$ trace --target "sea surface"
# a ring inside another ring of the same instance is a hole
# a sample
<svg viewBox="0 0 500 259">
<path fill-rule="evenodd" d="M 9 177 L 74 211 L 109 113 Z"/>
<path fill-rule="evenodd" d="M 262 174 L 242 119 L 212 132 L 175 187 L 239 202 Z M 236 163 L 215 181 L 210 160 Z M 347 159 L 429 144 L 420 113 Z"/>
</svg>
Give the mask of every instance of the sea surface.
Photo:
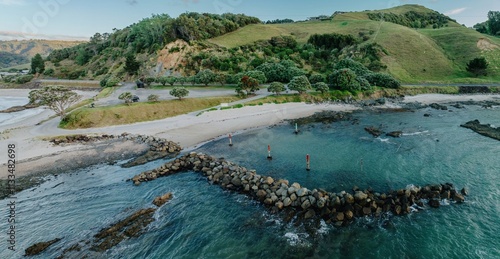
<svg viewBox="0 0 500 259">
<path fill-rule="evenodd" d="M 313 228 L 296 221 L 286 223 L 278 216 L 271 214 L 261 205 L 243 195 L 222 190 L 219 186 L 211 185 L 200 174 L 188 172 L 159 179 L 136 186 L 126 180 L 143 171 L 158 167 L 166 161 L 157 161 L 132 168 L 122 168 L 118 165 L 100 165 L 48 177 L 48 181 L 40 186 L 16 194 L 16 253 L 7 249 L 7 205 L 12 199 L 1 200 L 0 241 L 0 258 L 21 258 L 26 248 L 33 243 L 63 238 L 41 255 L 32 258 L 56 258 L 65 249 L 82 240 L 91 240 L 98 231 L 142 208 L 153 207 L 151 203 L 156 196 L 172 192 L 175 198 L 154 213 L 156 221 L 151 224 L 144 235 L 125 241 L 103 254 L 82 251 L 71 255 L 80 258 L 86 254 L 90 258 L 500 258 L 500 142 L 480 135 L 459 125 L 474 119 L 500 127 L 500 108 L 484 109 L 479 106 L 466 106 L 466 108 L 440 111 L 427 108 L 412 112 L 388 112 L 366 111 L 353 113 L 352 120 L 327 124 L 319 123 L 298 126 L 301 134 L 293 135 L 294 125 L 286 124 L 249 131 L 233 136 L 234 147 L 229 147 L 227 138 L 209 142 L 197 150 L 238 163 L 261 174 L 296 182 L 310 189 L 319 188 L 335 192 L 350 191 L 353 186 L 383 192 L 408 186 L 451 182 L 459 190 L 465 186 L 470 193 L 463 205 L 444 200 L 439 210 L 430 208 L 403 216 L 386 215 L 380 219 L 362 218 L 347 227 L 336 228 L 321 221 Z M 400 138 L 382 137 L 374 138 L 363 129 L 368 126 L 376 126 L 387 132 L 401 130 L 405 134 Z M 311 172 L 306 172 L 306 153 L 311 156 Z M 272 161 L 267 160 L 267 145 L 271 146 Z M 428 112 L 432 117 L 423 117 Z"/>
<path fill-rule="evenodd" d="M 34 109 L 28 109 L 23 111 L 12 113 L 0 113 L 0 126 L 7 126 L 24 120 L 30 117 L 35 116 L 43 112 L 45 110 L 42 108 L 36 108 Z M 25 97 L 10 97 L 0 96 L 0 110 L 4 110 L 14 106 L 21 106 L 26 104 L 29 102 L 29 98 Z"/>
</svg>

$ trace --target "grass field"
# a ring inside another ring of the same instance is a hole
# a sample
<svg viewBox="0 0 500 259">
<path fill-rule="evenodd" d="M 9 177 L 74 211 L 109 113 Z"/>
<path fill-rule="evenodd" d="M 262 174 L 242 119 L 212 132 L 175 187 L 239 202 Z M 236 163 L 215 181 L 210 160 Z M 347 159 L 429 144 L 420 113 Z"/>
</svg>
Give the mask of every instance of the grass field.
<svg viewBox="0 0 500 259">
<path fill-rule="evenodd" d="M 0 72 L 7 72 L 11 69 L 21 70 L 26 69 L 30 69 L 31 63 L 25 63 L 27 64 L 23 64 L 19 65 L 6 68 L 4 68 L 0 69 Z"/>
<path fill-rule="evenodd" d="M 129 105 L 124 104 L 116 106 L 92 108 L 84 108 L 78 109 L 69 114 L 66 121 L 61 122 L 60 127 L 67 129 L 87 128 L 129 124 L 139 122 L 158 120 L 208 108 L 222 104 L 238 100 L 238 97 L 214 97 L 212 98 L 188 98 L 181 101 L 177 100 L 163 101 L 155 103 L 133 103 Z"/>
</svg>

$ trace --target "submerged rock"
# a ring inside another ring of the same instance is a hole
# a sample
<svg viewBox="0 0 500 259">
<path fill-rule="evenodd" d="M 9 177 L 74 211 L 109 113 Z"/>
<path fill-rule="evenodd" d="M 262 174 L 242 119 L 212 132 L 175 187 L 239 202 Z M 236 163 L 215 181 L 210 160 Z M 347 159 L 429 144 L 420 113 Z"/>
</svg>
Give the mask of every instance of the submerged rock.
<svg viewBox="0 0 500 259">
<path fill-rule="evenodd" d="M 37 255 L 41 253 L 47 249 L 49 247 L 55 243 L 61 240 L 60 238 L 57 238 L 50 241 L 37 243 L 32 245 L 26 249 L 25 250 L 25 256 L 32 256 Z"/>
<path fill-rule="evenodd" d="M 375 137 L 378 137 L 383 134 L 383 131 L 375 127 L 371 126 L 369 127 L 365 127 L 365 131 L 366 131 Z"/>
<path fill-rule="evenodd" d="M 432 108 L 438 110 L 448 110 L 448 107 L 444 105 L 442 105 L 435 103 L 433 103 L 429 105 Z"/>
<path fill-rule="evenodd" d="M 386 136 L 390 136 L 396 138 L 400 138 L 402 136 L 403 132 L 401 131 L 392 131 L 394 132 L 390 132 L 386 134 Z"/>
</svg>

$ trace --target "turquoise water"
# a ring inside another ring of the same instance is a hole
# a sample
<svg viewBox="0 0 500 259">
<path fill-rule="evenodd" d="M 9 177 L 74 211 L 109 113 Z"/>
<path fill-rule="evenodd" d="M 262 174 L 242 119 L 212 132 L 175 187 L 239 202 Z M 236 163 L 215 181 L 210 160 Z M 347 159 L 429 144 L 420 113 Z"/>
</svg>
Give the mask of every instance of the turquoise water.
<svg viewBox="0 0 500 259">
<path fill-rule="evenodd" d="M 104 254 L 90 254 L 86 251 L 71 255 L 78 257 L 88 255 L 92 258 L 366 258 L 500 258 L 500 216 L 499 195 L 500 143 L 458 126 L 472 119 L 500 126 L 499 107 L 487 110 L 468 105 L 466 109 L 451 112 L 426 109 L 415 112 L 395 113 L 362 112 L 353 115 L 358 122 L 347 121 L 330 124 L 300 125 L 300 135 L 294 135 L 291 124 L 250 131 L 233 137 L 234 146 L 229 148 L 227 139 L 210 142 L 198 150 L 239 163 L 262 174 L 296 181 L 309 188 L 321 188 L 331 191 L 349 190 L 355 185 L 380 191 L 404 187 L 410 184 L 421 185 L 432 183 L 453 182 L 457 188 L 467 187 L 471 193 L 464 204 L 450 204 L 445 201 L 440 209 L 429 209 L 401 217 L 386 217 L 382 220 L 360 219 L 348 227 L 334 228 L 320 221 L 315 231 L 305 224 L 285 223 L 277 216 L 270 214 L 260 205 L 242 195 L 228 192 L 210 184 L 198 174 L 190 172 L 159 179 L 136 187 L 125 180 L 142 171 L 160 166 L 164 160 L 133 168 L 124 169 L 116 165 L 97 166 L 53 177 L 41 186 L 17 194 L 17 248 L 23 250 L 35 242 L 47 241 L 59 237 L 64 238 L 37 258 L 53 258 L 61 254 L 62 250 L 81 240 L 89 239 L 102 228 L 127 216 L 139 209 L 150 206 L 154 197 L 172 191 L 175 199 L 155 212 L 155 220 L 143 236 L 123 242 Z M 374 138 L 363 130 L 367 126 L 380 126 L 384 131 L 402 130 L 406 135 L 397 139 L 388 137 Z M 24 251 L 10 253 L 2 241 L 0 258 L 20 258 Z M 305 154 L 311 155 L 311 172 L 305 172 Z M 5 219 L 0 222 L 1 233 L 6 233 L 7 223 Z M 267 145 L 271 145 L 272 161 L 267 161 Z M 8 200 L 2 200 L 0 204 L 3 215 Z M 431 113 L 432 117 L 424 117 L 423 113 Z"/>
</svg>

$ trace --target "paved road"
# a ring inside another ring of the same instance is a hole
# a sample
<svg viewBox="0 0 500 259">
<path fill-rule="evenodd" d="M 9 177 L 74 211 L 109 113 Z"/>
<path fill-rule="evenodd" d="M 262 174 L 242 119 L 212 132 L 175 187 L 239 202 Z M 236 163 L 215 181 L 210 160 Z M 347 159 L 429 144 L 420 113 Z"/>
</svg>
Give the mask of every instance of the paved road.
<svg viewBox="0 0 500 259">
<path fill-rule="evenodd" d="M 147 101 L 148 95 L 155 94 L 159 96 L 161 100 L 172 100 L 177 98 L 169 94 L 170 90 L 166 89 L 158 90 L 160 89 L 136 88 L 135 83 L 125 83 L 109 96 L 105 98 L 99 100 L 95 102 L 95 106 L 106 106 L 119 104 L 124 102 L 118 99 L 119 95 L 124 92 L 130 92 L 134 95 L 137 95 L 140 99 L 141 103 Z M 211 88 L 207 89 L 199 88 L 200 87 L 193 88 L 187 87 L 189 94 L 187 98 L 200 98 L 207 97 L 230 96 L 234 96 L 236 92 L 232 89 L 217 89 Z M 258 92 L 258 96 L 261 97 L 268 95 L 267 90 L 263 89 Z"/>
</svg>

